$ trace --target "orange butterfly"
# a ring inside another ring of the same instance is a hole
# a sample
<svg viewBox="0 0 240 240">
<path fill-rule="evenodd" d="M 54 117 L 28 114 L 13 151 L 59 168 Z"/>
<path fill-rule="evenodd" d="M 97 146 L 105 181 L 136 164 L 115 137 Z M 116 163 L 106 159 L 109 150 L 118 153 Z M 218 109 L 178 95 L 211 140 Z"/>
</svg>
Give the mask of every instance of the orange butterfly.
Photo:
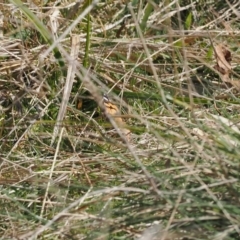
<svg viewBox="0 0 240 240">
<path fill-rule="evenodd" d="M 120 112 L 117 106 L 111 102 L 106 94 L 104 94 L 103 97 L 103 102 L 107 113 L 112 116 L 115 115 L 120 114 Z"/>
<path fill-rule="evenodd" d="M 129 142 L 130 138 L 130 130 L 129 130 L 124 127 L 125 125 L 125 124 L 121 117 L 115 117 L 113 116 L 121 115 L 121 113 L 119 109 L 115 104 L 111 102 L 106 94 L 104 94 L 103 97 L 103 101 L 105 108 L 106 113 L 113 117 L 114 117 L 115 121 L 118 126 L 122 131 L 122 132 L 126 137 Z"/>
</svg>

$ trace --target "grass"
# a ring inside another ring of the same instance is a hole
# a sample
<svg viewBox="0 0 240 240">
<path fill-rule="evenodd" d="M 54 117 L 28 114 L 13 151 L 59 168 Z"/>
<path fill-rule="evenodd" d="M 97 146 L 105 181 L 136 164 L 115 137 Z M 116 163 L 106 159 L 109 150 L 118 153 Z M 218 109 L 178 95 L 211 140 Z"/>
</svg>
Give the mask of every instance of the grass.
<svg viewBox="0 0 240 240">
<path fill-rule="evenodd" d="M 214 3 L 203 1 L 193 4 L 189 1 L 132 1 L 129 5 L 122 1 L 84 1 L 75 5 L 75 1 L 67 1 L 54 5 L 55 1 L 35 2 L 33 6 L 19 0 L 0 3 L 0 11 L 4 14 L 3 37 L 0 41 L 0 100 L 1 104 L 0 123 L 1 172 L 0 179 L 1 190 L 0 205 L 0 239 L 159 239 L 163 240 L 188 239 L 239 240 L 239 155 L 239 104 L 237 83 L 239 76 L 238 37 L 239 21 L 238 14 L 240 5 L 237 1 L 231 5 L 222 1 Z M 232 84 L 221 81 L 221 74 L 213 68 L 216 63 L 214 47 L 222 42 L 231 50 Z M 122 115 L 115 117 L 104 113 L 102 98 L 105 92 L 119 108 Z M 128 142 L 118 125 L 119 116 L 125 121 L 124 127 L 132 132 Z M 49 17 L 59 9 L 59 17 L 51 19 L 57 22 L 57 35 L 53 33 Z M 80 41 L 80 48 L 74 45 L 74 41 Z"/>
</svg>

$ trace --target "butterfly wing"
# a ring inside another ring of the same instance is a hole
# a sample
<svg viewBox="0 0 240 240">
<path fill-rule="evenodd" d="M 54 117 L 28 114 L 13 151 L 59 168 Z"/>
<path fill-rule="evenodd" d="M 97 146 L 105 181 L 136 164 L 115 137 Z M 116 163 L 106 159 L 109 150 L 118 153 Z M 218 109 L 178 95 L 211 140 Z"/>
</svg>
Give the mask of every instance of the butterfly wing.
<svg viewBox="0 0 240 240">
<path fill-rule="evenodd" d="M 110 116 L 114 116 L 119 115 L 121 114 L 118 108 L 115 104 L 111 102 L 106 94 L 104 94 L 103 99 L 103 101 L 105 108 L 106 113 L 110 115 Z M 125 136 L 129 142 L 130 139 L 130 131 L 124 127 L 125 125 L 121 117 L 114 117 L 114 119 L 117 124 L 122 131 Z"/>
</svg>

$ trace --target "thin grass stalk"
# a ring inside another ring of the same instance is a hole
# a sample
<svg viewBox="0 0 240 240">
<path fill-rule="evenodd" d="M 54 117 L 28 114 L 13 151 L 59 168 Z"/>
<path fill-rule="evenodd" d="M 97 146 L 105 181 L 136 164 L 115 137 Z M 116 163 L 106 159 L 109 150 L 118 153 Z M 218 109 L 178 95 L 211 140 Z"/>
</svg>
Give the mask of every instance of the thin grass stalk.
<svg viewBox="0 0 240 240">
<path fill-rule="evenodd" d="M 87 15 L 87 24 L 86 39 L 85 52 L 84 56 L 83 65 L 86 69 L 87 68 L 89 64 L 89 58 L 90 42 L 90 38 L 91 26 L 90 15 L 90 11 Z M 91 3 L 91 0 L 88 0 L 88 7 Z"/>
<path fill-rule="evenodd" d="M 68 70 L 67 76 L 64 88 L 63 96 L 61 105 L 59 110 L 56 124 L 54 128 L 53 135 L 51 143 L 51 145 L 53 144 L 59 131 L 59 124 L 62 123 L 63 120 L 67 109 L 67 105 L 69 101 L 71 91 L 72 91 L 73 82 L 75 77 L 76 68 L 77 64 L 76 65 L 77 58 L 79 51 L 79 46 L 80 42 L 79 35 L 73 35 L 72 38 L 72 45 Z"/>
</svg>

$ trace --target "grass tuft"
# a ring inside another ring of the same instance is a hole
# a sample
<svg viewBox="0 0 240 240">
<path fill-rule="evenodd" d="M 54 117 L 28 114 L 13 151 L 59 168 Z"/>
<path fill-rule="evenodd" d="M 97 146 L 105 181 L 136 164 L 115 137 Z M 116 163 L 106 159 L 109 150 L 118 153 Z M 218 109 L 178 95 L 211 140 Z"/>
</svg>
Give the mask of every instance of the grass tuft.
<svg viewBox="0 0 240 240">
<path fill-rule="evenodd" d="M 240 154 L 239 105 L 239 61 L 238 38 L 240 2 L 236 1 L 229 2 L 181 1 L 77 1 L 28 1 L 13 0 L 0 2 L 0 16 L 4 16 L 1 28 L 3 35 L 0 39 L 0 135 L 1 191 L 0 206 L 1 220 L 0 239 L 133 239 L 143 240 L 205 239 L 224 240 L 239 239 L 240 230 L 239 207 L 239 158 Z M 224 67 L 216 56 L 216 45 L 226 46 L 228 58 L 227 81 L 223 78 Z M 116 104 L 118 112 L 110 115 L 104 107 L 103 94 L 107 94 L 110 104 Z M 127 138 L 123 131 L 131 133 Z"/>
</svg>

